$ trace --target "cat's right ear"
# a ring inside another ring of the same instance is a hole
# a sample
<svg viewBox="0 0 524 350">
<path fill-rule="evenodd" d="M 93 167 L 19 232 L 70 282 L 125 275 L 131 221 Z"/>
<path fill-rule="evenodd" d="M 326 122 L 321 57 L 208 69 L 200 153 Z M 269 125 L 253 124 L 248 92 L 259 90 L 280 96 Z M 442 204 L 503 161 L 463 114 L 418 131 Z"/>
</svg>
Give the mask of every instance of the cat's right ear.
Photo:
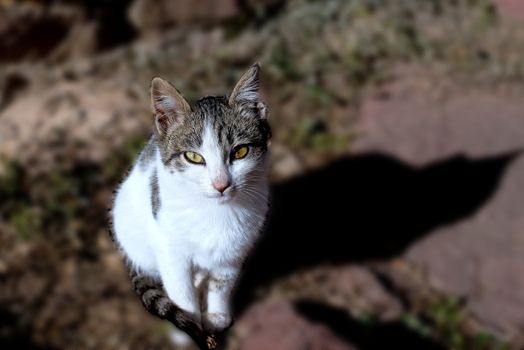
<svg viewBox="0 0 524 350">
<path fill-rule="evenodd" d="M 151 88 L 150 92 L 151 96 L 151 105 L 155 120 L 156 129 L 159 135 L 164 135 L 171 126 L 181 124 L 186 116 L 191 112 L 191 108 L 185 99 L 171 83 L 159 77 L 154 77 L 151 83 Z"/>
</svg>

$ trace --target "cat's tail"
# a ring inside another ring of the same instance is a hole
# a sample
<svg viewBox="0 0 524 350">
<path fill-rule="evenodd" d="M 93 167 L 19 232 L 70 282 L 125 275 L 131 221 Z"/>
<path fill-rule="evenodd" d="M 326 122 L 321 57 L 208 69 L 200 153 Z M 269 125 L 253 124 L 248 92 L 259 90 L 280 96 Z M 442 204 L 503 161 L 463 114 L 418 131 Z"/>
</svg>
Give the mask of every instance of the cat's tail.
<svg viewBox="0 0 524 350">
<path fill-rule="evenodd" d="M 217 335 L 207 333 L 202 327 L 199 320 L 193 315 L 181 309 L 168 298 L 164 291 L 162 285 L 158 282 L 146 276 L 136 273 L 132 273 L 131 278 L 135 291 L 141 300 L 147 311 L 153 315 L 170 322 L 178 328 L 188 334 L 199 347 L 201 349 L 207 350 L 210 349 L 216 349 L 218 345 Z"/>
</svg>

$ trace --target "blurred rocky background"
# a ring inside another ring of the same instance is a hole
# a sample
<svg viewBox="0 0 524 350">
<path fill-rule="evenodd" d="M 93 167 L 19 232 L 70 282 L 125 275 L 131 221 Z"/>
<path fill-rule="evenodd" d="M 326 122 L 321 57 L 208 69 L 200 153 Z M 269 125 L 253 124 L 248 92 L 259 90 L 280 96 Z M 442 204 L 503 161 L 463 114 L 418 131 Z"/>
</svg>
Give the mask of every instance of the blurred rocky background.
<svg viewBox="0 0 524 350">
<path fill-rule="evenodd" d="M 150 79 L 158 74 L 172 81 L 191 102 L 204 95 L 226 93 L 245 68 L 259 59 L 263 68 L 263 91 L 271 111 L 274 197 L 268 230 L 248 263 L 234 299 L 238 319 L 228 336 L 226 349 L 468 349 L 481 350 L 524 349 L 524 160 L 521 152 L 524 147 L 524 2 L 517 0 L 327 0 L 197 0 L 0 0 L 0 349 L 172 349 L 165 323 L 147 314 L 131 290 L 122 259 L 109 238 L 107 213 L 113 190 L 152 129 L 147 95 Z"/>
</svg>

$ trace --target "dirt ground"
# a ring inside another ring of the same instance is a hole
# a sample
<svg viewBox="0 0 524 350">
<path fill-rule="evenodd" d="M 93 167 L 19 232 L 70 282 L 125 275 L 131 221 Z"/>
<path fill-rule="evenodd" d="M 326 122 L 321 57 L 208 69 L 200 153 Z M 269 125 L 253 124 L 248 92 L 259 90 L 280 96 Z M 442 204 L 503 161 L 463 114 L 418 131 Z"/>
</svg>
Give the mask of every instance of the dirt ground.
<svg viewBox="0 0 524 350">
<path fill-rule="evenodd" d="M 385 1 L 227 0 L 198 2 L 123 0 L 111 2 L 12 1 L 0 2 L 0 349 L 172 349 L 168 324 L 148 314 L 132 291 L 123 258 L 112 242 L 108 230 L 108 214 L 113 191 L 152 129 L 148 90 L 151 77 L 160 75 L 172 81 L 191 102 L 208 94 L 226 94 L 244 69 L 257 60 L 262 64 L 263 93 L 268 104 L 272 128 L 272 209 L 267 230 L 249 259 L 234 298 L 236 322 L 227 335 L 226 349 L 428 349 L 524 349 L 524 218 L 524 164 L 521 153 L 524 147 L 524 8 L 516 1 Z"/>
</svg>

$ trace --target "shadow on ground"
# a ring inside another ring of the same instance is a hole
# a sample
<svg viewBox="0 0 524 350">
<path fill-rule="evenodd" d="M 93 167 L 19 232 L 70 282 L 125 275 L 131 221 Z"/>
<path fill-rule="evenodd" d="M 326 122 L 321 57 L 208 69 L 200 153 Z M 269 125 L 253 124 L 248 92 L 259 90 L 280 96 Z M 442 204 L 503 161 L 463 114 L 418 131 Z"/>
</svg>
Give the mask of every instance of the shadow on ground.
<svg viewBox="0 0 524 350">
<path fill-rule="evenodd" d="M 378 154 L 370 154 L 345 158 L 318 170 L 274 186 L 271 213 L 266 231 L 246 264 L 245 271 L 239 282 L 235 298 L 235 310 L 239 315 L 251 302 L 257 287 L 266 286 L 276 279 L 301 269 L 322 264 L 359 263 L 377 259 L 388 259 L 403 253 L 411 244 L 429 234 L 437 227 L 455 222 L 471 215 L 485 204 L 495 192 L 505 169 L 518 154 L 518 151 L 497 156 L 475 159 L 457 156 L 420 168 L 415 168 L 389 156 Z M 378 337 L 396 326 L 390 325 L 367 331 Z M 359 327 L 350 320 L 346 320 L 348 334 L 353 334 Z M 318 306 L 308 308 L 323 316 L 331 314 Z M 323 317 L 322 322 L 328 322 L 330 317 Z M 398 331 L 409 339 L 411 335 Z"/>
<path fill-rule="evenodd" d="M 328 326 L 332 331 L 346 340 L 360 350 L 376 350 L 387 349 L 393 347 L 405 350 L 445 350 L 446 347 L 434 343 L 431 339 L 425 338 L 398 322 L 378 324 L 372 324 L 359 322 L 348 315 L 347 312 L 319 303 L 310 301 L 300 301 L 295 304 L 295 310 L 308 319 L 316 323 L 322 323 Z"/>
</svg>

